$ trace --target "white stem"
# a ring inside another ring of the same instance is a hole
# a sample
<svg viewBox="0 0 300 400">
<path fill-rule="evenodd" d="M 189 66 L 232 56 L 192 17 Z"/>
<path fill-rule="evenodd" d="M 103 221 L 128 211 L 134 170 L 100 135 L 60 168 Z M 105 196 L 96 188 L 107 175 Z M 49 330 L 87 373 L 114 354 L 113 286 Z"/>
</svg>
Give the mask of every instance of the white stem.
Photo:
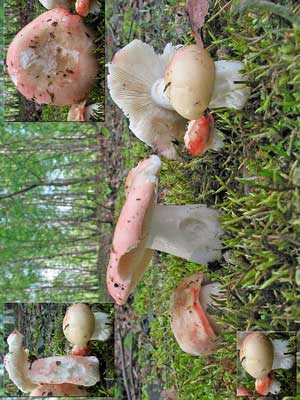
<svg viewBox="0 0 300 400">
<path fill-rule="evenodd" d="M 151 96 L 155 103 L 164 108 L 170 110 L 174 110 L 174 109 L 165 93 L 165 83 L 163 78 L 161 78 L 154 83 L 151 89 Z"/>
<path fill-rule="evenodd" d="M 205 205 L 187 205 L 183 206 L 169 205 L 155 205 L 152 214 L 149 236 L 147 240 L 147 247 L 174 255 L 204 265 L 221 257 L 221 245 L 220 236 L 222 232 L 219 222 L 219 215 L 217 211 L 209 208 Z"/>
</svg>

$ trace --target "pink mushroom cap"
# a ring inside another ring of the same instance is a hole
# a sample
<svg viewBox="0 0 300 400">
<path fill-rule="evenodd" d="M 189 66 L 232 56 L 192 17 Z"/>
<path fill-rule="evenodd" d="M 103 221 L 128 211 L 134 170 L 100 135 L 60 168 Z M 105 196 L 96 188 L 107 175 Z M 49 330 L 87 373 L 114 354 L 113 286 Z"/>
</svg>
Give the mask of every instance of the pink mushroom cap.
<svg viewBox="0 0 300 400">
<path fill-rule="evenodd" d="M 93 41 L 95 36 L 92 30 L 84 25 L 83 20 L 80 16 L 72 14 L 64 8 L 55 8 L 39 16 L 23 28 L 15 37 L 9 47 L 6 60 L 9 74 L 20 93 L 28 99 L 32 99 L 39 104 L 49 104 L 61 106 L 77 103 L 86 98 L 94 85 L 98 70 L 98 64 L 93 52 Z"/>
<path fill-rule="evenodd" d="M 237 396 L 252 396 L 252 393 L 247 390 L 248 389 L 242 388 L 237 388 Z"/>
<path fill-rule="evenodd" d="M 84 16 L 86 16 L 89 12 L 90 8 L 92 4 L 92 0 L 77 0 L 75 4 L 76 11 L 79 15 Z"/>
<path fill-rule="evenodd" d="M 84 397 L 88 396 L 88 392 L 86 390 L 79 387 L 78 386 L 66 383 L 62 383 L 64 384 L 41 384 L 30 393 L 31 398 L 32 397 L 64 397 L 69 396 Z"/>
<path fill-rule="evenodd" d="M 150 262 L 153 254 L 153 250 L 146 248 L 145 243 L 146 238 L 145 229 L 151 206 L 154 202 L 153 196 L 158 174 L 159 174 L 161 163 L 157 156 L 152 156 L 140 162 L 136 167 L 132 169 L 128 175 L 125 186 L 126 196 L 126 201 L 121 211 L 119 219 L 115 229 L 111 253 L 108 265 L 107 274 L 107 287 L 111 296 L 113 297 L 117 304 L 121 305 L 125 303 L 128 297 L 135 287 L 140 279 L 145 269 Z"/>
<path fill-rule="evenodd" d="M 176 339 L 181 349 L 185 352 L 194 355 L 207 355 L 213 353 L 217 347 L 217 337 L 214 331 L 202 305 L 200 301 L 200 294 L 203 278 L 203 274 L 201 271 L 183 279 L 174 290 L 172 295 L 170 311 L 171 317 L 171 328 Z"/>
</svg>

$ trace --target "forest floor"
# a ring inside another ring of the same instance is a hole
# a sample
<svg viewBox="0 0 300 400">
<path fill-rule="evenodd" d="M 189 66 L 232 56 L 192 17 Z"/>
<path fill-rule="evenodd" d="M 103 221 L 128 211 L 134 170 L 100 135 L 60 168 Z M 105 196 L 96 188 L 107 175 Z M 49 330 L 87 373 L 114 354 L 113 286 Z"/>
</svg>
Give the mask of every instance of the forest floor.
<svg viewBox="0 0 300 400">
<path fill-rule="evenodd" d="M 167 204 L 191 204 L 204 203 L 219 210 L 222 216 L 224 250 L 222 259 L 205 267 L 164 254 L 157 254 L 127 305 L 117 308 L 118 329 L 117 336 L 117 364 L 121 370 L 116 398 L 123 398 L 125 391 L 128 399 L 234 399 L 237 385 L 236 330 L 297 331 L 299 326 L 299 281 L 295 281 L 295 272 L 299 269 L 300 251 L 299 198 L 300 150 L 299 89 L 300 85 L 299 64 L 300 30 L 289 21 L 266 9 L 255 9 L 241 17 L 232 11 L 232 1 L 216 0 L 211 6 L 203 32 L 204 42 L 214 59 L 223 58 L 243 61 L 251 89 L 251 97 L 243 111 L 220 109 L 213 112 L 216 124 L 225 136 L 225 146 L 219 153 L 207 152 L 203 158 L 192 158 L 185 153 L 181 143 L 182 160 L 174 162 L 164 160 L 159 185 L 159 202 Z M 181 352 L 172 334 L 169 322 L 169 303 L 172 290 L 181 279 L 200 270 L 212 281 L 220 281 L 228 295 L 215 311 L 217 320 L 223 324 L 222 347 L 210 357 L 193 357 Z M 184 10 L 184 2 L 168 1 L 132 1 L 127 4 L 113 0 L 107 8 L 107 60 L 111 60 L 114 53 L 135 38 L 151 43 L 160 53 L 168 42 L 189 44 L 194 42 Z M 115 206 L 115 222 L 124 199 L 122 184 L 130 168 L 153 151 L 135 138 L 129 130 L 127 121 L 110 102 L 106 109 L 106 127 L 122 147 L 122 159 L 118 161 L 123 168 L 116 173 L 118 193 Z M 296 395 L 295 369 L 278 372 L 278 379 L 282 384 L 282 393 L 272 399 Z M 297 15 L 299 11 L 295 2 L 281 1 L 288 13 Z M 296 343 L 293 339 L 290 352 L 295 352 Z M 253 383 L 249 383 L 248 390 L 254 390 Z M 125 386 L 121 384 L 121 376 L 125 381 Z"/>
</svg>

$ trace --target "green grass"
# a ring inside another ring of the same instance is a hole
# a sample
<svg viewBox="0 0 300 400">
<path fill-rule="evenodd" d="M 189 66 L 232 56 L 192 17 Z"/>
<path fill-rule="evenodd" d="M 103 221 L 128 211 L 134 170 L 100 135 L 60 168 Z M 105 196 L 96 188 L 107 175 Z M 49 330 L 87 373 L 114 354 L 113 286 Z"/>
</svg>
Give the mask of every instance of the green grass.
<svg viewBox="0 0 300 400">
<path fill-rule="evenodd" d="M 205 203 L 218 209 L 222 215 L 224 253 L 221 261 L 207 266 L 200 266 L 166 254 L 159 254 L 147 270 L 134 295 L 133 307 L 140 318 L 148 317 L 150 311 L 155 316 L 150 323 L 150 334 L 139 354 L 139 363 L 147 369 L 147 377 L 143 386 L 143 398 L 148 399 L 148 385 L 154 382 L 157 375 L 161 375 L 164 389 L 174 388 L 179 399 L 215 399 L 234 398 L 236 387 L 236 354 L 235 331 L 250 329 L 282 331 L 296 330 L 299 319 L 299 289 L 295 282 L 295 272 L 300 262 L 300 218 L 299 180 L 300 146 L 299 132 L 300 124 L 300 72 L 299 68 L 300 30 L 284 19 L 264 10 L 244 14 L 240 17 L 232 13 L 230 4 L 226 7 L 226 1 L 214 1 L 204 31 L 204 41 L 215 60 L 221 50 L 223 58 L 243 61 L 251 89 L 251 96 L 244 110 L 240 111 L 222 109 L 213 111 L 216 125 L 225 135 L 225 147 L 219 152 L 207 152 L 203 158 L 189 158 L 181 144 L 182 161 L 172 162 L 164 160 L 158 188 L 163 195 L 159 201 L 168 204 Z M 227 291 L 226 299 L 219 307 L 218 318 L 224 325 L 222 344 L 216 354 L 208 357 L 195 357 L 182 353 L 170 330 L 169 317 L 169 304 L 172 290 L 180 279 L 200 270 L 212 281 L 219 281 Z M 140 28 L 134 32 L 132 26 L 124 34 L 124 45 L 135 37 L 147 38 L 160 52 L 168 39 L 178 43 L 176 28 L 181 24 L 173 16 L 184 15 L 183 3 L 161 2 L 157 9 L 163 9 L 163 20 L 158 19 L 151 5 L 147 8 L 150 17 L 139 24 Z M 123 124 L 123 137 L 125 164 L 128 169 L 152 151 L 133 138 L 127 127 Z M 180 35 L 180 42 L 192 43 L 192 36 L 187 29 Z M 123 201 L 123 194 L 120 193 L 116 217 Z M 295 382 L 287 382 L 291 389 L 295 387 Z M 156 35 L 160 25 L 161 35 Z M 130 134 L 130 149 L 127 143 Z M 288 7 L 288 1 L 282 3 Z"/>
</svg>

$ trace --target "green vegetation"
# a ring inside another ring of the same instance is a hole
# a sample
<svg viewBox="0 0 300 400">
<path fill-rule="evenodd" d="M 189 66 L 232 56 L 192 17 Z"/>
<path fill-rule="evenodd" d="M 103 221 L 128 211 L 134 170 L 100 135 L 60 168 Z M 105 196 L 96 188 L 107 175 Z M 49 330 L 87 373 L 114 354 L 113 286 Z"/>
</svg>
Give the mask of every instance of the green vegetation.
<svg viewBox="0 0 300 400">
<path fill-rule="evenodd" d="M 47 357 L 70 354 L 72 346 L 64 336 L 62 328 L 62 323 L 66 310 L 70 304 L 60 303 L 9 303 L 5 304 L 4 315 L 4 335 L 6 339 L 13 329 L 16 329 L 25 336 L 25 347 L 29 349 L 29 354 L 32 361 L 36 358 Z M 113 386 L 114 372 L 114 338 L 112 334 L 109 340 L 104 342 L 98 341 L 92 341 L 92 350 L 91 355 L 95 356 L 99 359 L 100 371 L 100 382 L 96 385 L 88 389 L 91 397 L 113 397 L 114 390 Z M 19 396 L 21 393 L 17 388 L 9 379 L 6 372 L 4 378 L 4 384 L 5 396 Z M 114 318 L 114 308 L 112 303 L 105 303 L 101 304 L 93 304 L 91 309 L 95 312 L 100 311 L 110 314 L 112 321 Z M 6 342 L 4 352 L 8 351 Z"/>
<path fill-rule="evenodd" d="M 1 270 L 0 297 L 2 301 L 79 301 L 105 299 L 105 281 L 99 286 L 98 249 L 103 235 L 110 230 L 112 221 L 111 210 L 107 203 L 110 191 L 102 157 L 99 152 L 104 137 L 99 133 L 100 127 L 90 124 L 80 125 L 68 124 L 27 124 L 15 123 L 4 127 L 0 139 L 1 147 L 0 172 L 2 177 L 0 187 L 0 217 L 2 224 L 0 235 L 1 241 Z"/>
<path fill-rule="evenodd" d="M 143 370 L 143 399 L 150 398 L 153 385 L 175 391 L 177 399 L 216 399 L 233 398 L 236 390 L 236 330 L 258 329 L 279 331 L 298 330 L 300 293 L 295 281 L 295 270 L 299 268 L 300 252 L 299 198 L 300 110 L 300 31 L 299 27 L 265 9 L 253 10 L 240 16 L 231 10 L 232 2 L 217 0 L 212 3 L 203 34 L 205 43 L 214 58 L 234 59 L 243 61 L 251 89 L 251 97 L 243 111 L 220 109 L 213 112 L 217 128 L 225 134 L 225 147 L 219 152 L 207 152 L 203 158 L 191 158 L 185 152 L 181 143 L 182 161 L 170 162 L 164 160 L 159 186 L 160 202 L 168 204 L 205 203 L 221 211 L 224 230 L 224 256 L 221 261 L 203 267 L 165 254 L 157 255 L 135 292 L 132 306 L 139 319 L 149 319 L 150 331 L 137 351 L 140 365 Z M 201 269 L 210 280 L 221 282 L 228 294 L 215 313 L 226 328 L 219 351 L 208 357 L 193 357 L 181 352 L 171 332 L 168 313 L 172 290 L 182 278 Z M 143 4 L 141 13 L 137 11 L 134 24 L 128 24 L 130 10 L 115 0 L 107 11 L 115 37 L 113 52 L 135 38 L 151 43 L 160 53 L 169 40 L 174 44 L 194 42 L 184 14 L 184 2 L 163 1 Z M 117 128 L 122 129 L 123 153 L 127 170 L 138 162 L 152 150 L 135 139 L 124 122 Z M 282 395 L 294 394 L 294 378 L 285 382 L 286 388 Z M 279 2 L 291 12 L 298 12 L 292 1 Z M 117 218 L 124 196 L 120 193 L 116 214 Z"/>
</svg>

